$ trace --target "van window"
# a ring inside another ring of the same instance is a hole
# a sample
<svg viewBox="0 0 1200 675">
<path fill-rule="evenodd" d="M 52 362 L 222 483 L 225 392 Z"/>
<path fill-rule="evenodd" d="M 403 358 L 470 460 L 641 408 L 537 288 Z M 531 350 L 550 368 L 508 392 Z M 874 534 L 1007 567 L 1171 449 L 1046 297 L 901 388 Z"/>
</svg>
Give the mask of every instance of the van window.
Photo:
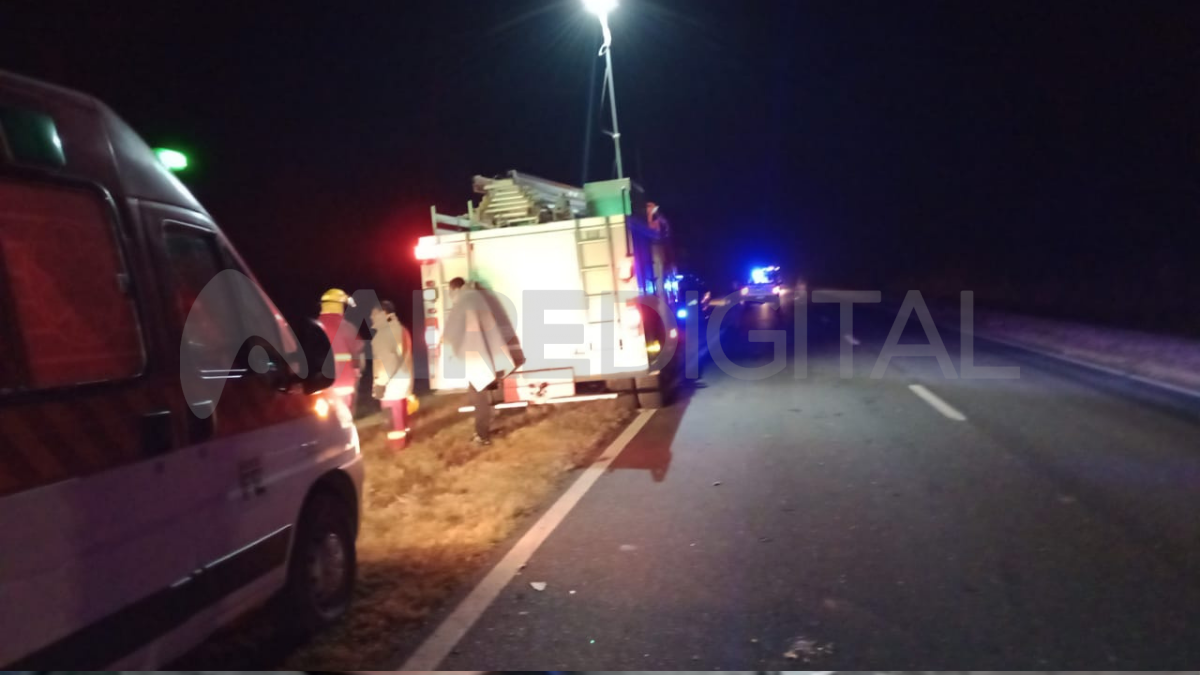
<svg viewBox="0 0 1200 675">
<path fill-rule="evenodd" d="M 228 259 L 214 235 L 196 228 L 168 223 L 165 232 L 165 241 L 173 277 L 175 309 L 180 325 L 192 320 L 186 338 L 189 347 L 206 368 L 227 369 L 235 365 L 230 362 L 248 337 L 259 336 L 276 345 L 280 344 L 274 313 L 265 305 L 257 288 L 246 288 L 239 292 L 228 285 L 223 284 L 202 294 L 209 282 L 221 271 L 229 269 L 244 273 L 234 262 Z"/>
<path fill-rule="evenodd" d="M 43 388 L 127 378 L 139 374 L 145 364 L 141 333 L 117 241 L 111 209 L 99 193 L 78 188 L 21 181 L 0 177 L 0 301 L 0 305 L 11 309 L 16 320 L 7 329 L 6 354 L 19 354 L 16 365 L 4 370 L 4 388 Z"/>
<path fill-rule="evenodd" d="M 169 224 L 165 231 L 165 244 L 172 275 L 174 308 L 181 326 L 190 318 L 192 322 L 186 338 L 186 345 L 206 368 L 227 369 L 232 365 L 228 360 L 236 353 L 245 337 L 239 325 L 234 298 L 223 293 L 214 295 L 212 290 L 202 296 L 202 292 L 213 278 L 225 268 L 215 235 L 194 228 Z"/>
<path fill-rule="evenodd" d="M 40 165 L 57 168 L 66 165 L 62 143 L 58 135 L 54 120 L 47 115 L 32 111 L 0 106 L 0 151 L 4 151 L 5 141 L 13 159 L 19 163 Z"/>
</svg>

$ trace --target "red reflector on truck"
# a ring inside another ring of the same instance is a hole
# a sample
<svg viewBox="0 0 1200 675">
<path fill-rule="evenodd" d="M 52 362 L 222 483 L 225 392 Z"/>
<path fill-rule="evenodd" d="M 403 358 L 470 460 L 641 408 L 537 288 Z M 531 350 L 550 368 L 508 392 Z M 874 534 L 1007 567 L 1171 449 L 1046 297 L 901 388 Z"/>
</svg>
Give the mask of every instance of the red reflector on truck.
<svg viewBox="0 0 1200 675">
<path fill-rule="evenodd" d="M 438 319 L 426 317 L 425 326 L 425 340 L 427 347 L 432 348 L 436 347 L 439 342 L 439 330 Z"/>
<path fill-rule="evenodd" d="M 624 329 L 639 336 L 644 335 L 643 320 L 642 313 L 643 309 L 638 301 L 628 301 L 623 309 L 622 322 Z"/>
</svg>

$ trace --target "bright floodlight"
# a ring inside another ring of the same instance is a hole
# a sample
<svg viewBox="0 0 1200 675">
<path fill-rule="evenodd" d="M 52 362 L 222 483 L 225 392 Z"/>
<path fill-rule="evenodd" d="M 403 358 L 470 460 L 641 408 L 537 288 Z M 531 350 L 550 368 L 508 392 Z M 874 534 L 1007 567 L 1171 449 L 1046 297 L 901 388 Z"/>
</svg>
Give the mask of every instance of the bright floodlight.
<svg viewBox="0 0 1200 675">
<path fill-rule="evenodd" d="M 600 17 L 604 17 L 616 8 L 618 4 L 616 0 L 582 0 L 587 11 Z"/>
</svg>

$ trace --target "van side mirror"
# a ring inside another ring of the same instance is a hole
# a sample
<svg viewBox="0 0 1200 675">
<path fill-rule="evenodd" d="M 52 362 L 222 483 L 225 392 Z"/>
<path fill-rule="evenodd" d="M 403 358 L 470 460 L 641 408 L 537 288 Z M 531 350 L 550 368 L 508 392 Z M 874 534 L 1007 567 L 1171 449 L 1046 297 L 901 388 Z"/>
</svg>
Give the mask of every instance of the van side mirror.
<svg viewBox="0 0 1200 675">
<path fill-rule="evenodd" d="M 307 318 L 293 324 L 296 328 L 297 335 L 307 366 L 307 377 L 301 378 L 303 389 L 306 394 L 312 394 L 331 387 L 334 382 L 333 373 L 324 373 L 324 366 L 332 350 L 332 346 L 322 326 L 316 319 Z"/>
</svg>

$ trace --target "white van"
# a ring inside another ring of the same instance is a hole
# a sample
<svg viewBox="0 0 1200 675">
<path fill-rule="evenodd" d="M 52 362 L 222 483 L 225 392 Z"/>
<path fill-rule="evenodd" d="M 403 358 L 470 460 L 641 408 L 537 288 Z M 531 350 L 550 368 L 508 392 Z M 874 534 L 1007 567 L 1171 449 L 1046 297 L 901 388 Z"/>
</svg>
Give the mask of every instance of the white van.
<svg viewBox="0 0 1200 675">
<path fill-rule="evenodd" d="M 277 596 L 298 625 L 311 629 L 344 613 L 353 591 L 362 466 L 357 433 L 347 410 L 320 392 L 332 382 L 322 371 L 330 346 L 317 325 L 297 324 L 298 339 L 207 213 L 138 136 L 102 103 L 84 95 L 0 71 L 0 405 L 0 665 L 16 670 L 152 668 L 178 657 L 238 615 Z M 221 274 L 244 280 L 239 298 L 223 298 L 209 281 Z M 235 329 L 211 334 L 198 330 L 218 314 Z M 216 393 L 198 401 L 195 391 Z"/>
</svg>

